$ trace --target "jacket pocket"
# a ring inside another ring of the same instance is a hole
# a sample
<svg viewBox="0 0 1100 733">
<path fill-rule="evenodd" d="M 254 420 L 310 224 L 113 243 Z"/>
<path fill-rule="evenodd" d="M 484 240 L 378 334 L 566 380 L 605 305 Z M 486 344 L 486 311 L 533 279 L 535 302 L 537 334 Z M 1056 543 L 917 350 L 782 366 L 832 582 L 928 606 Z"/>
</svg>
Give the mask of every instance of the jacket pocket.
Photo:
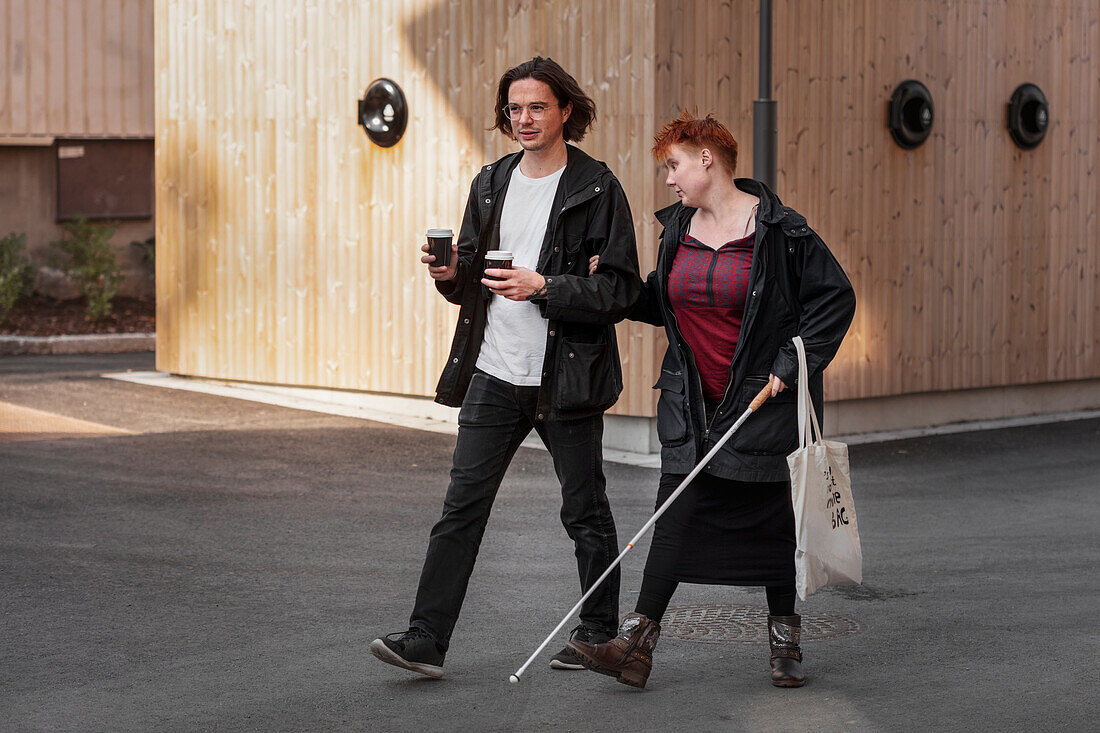
<svg viewBox="0 0 1100 733">
<path fill-rule="evenodd" d="M 750 455 L 786 455 L 793 451 L 797 445 L 797 392 L 790 386 L 784 391 L 769 399 L 754 413 L 749 417 L 733 438 L 732 446 L 735 451 Z M 743 382 L 737 410 L 743 412 L 752 400 L 767 384 L 767 377 L 748 376 Z"/>
<path fill-rule="evenodd" d="M 658 437 L 662 445 L 670 447 L 683 444 L 688 440 L 687 409 L 685 393 L 685 383 L 683 373 L 663 369 L 653 388 L 660 390 L 657 406 L 657 429 Z"/>
<path fill-rule="evenodd" d="M 565 337 L 561 340 L 554 394 L 552 405 L 555 409 L 565 411 L 606 409 L 615 402 L 622 390 L 622 381 L 614 342 L 604 340 L 596 342 L 582 342 Z"/>
<path fill-rule="evenodd" d="M 584 239 L 583 235 L 569 234 L 565 234 L 563 237 L 563 243 L 567 253 L 574 254 L 579 253 L 583 245 Z"/>
<path fill-rule="evenodd" d="M 583 236 L 567 234 L 563 237 L 564 252 L 561 261 L 561 272 L 577 275 L 588 276 L 588 256 L 585 249 Z"/>
</svg>

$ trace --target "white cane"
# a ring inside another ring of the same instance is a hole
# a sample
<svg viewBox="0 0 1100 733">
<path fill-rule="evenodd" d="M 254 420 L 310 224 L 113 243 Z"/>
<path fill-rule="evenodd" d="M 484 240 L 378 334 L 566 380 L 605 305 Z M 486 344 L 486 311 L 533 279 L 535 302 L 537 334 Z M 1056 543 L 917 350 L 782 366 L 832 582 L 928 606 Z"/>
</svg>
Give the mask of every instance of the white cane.
<svg viewBox="0 0 1100 733">
<path fill-rule="evenodd" d="M 512 683 L 518 683 L 523 673 L 554 637 L 578 611 L 582 605 L 619 564 L 623 558 L 634 546 L 637 541 L 648 531 L 749 416 L 767 400 L 771 393 L 772 384 L 770 379 L 768 383 L 756 396 L 745 411 L 680 484 L 654 514 L 629 542 L 618 556 L 593 584 L 519 669 L 508 679 Z"/>
</svg>

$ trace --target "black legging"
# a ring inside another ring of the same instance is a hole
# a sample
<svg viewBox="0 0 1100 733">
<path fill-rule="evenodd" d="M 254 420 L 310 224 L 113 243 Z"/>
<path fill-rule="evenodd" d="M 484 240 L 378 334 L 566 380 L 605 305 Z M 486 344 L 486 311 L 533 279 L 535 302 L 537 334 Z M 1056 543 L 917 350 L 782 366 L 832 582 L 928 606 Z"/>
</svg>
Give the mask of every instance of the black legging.
<svg viewBox="0 0 1100 733">
<path fill-rule="evenodd" d="M 649 575 L 644 575 L 635 612 L 646 616 L 652 620 L 660 622 L 678 585 L 678 581 L 669 580 Z M 782 586 L 765 586 L 770 616 L 794 616 L 795 610 L 796 588 L 794 584 Z"/>
</svg>

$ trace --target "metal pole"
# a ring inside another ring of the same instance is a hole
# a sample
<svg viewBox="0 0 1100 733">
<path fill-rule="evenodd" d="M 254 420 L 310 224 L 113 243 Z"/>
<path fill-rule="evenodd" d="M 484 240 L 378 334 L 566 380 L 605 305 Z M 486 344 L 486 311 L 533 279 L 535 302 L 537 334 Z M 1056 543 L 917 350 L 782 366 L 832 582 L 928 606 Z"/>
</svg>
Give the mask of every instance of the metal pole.
<svg viewBox="0 0 1100 733">
<path fill-rule="evenodd" d="M 760 0 L 759 9 L 759 29 L 758 92 L 760 98 L 754 102 L 754 172 L 754 178 L 763 182 L 774 191 L 777 183 L 777 102 L 771 99 L 772 87 L 772 5 L 771 0 Z"/>
</svg>

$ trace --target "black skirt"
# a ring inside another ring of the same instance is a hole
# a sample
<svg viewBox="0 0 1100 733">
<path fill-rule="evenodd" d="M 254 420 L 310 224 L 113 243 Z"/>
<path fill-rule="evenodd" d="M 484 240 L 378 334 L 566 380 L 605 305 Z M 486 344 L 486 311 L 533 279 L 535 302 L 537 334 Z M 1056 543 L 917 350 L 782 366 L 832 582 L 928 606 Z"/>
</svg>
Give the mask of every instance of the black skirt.
<svg viewBox="0 0 1100 733">
<path fill-rule="evenodd" d="M 700 473 L 657 522 L 644 573 L 664 579 L 690 583 L 756 586 L 792 585 L 795 581 L 794 555 L 796 544 L 790 482 L 740 482 Z M 658 508 L 685 478 L 687 474 L 662 474 L 656 504 Z"/>
</svg>

